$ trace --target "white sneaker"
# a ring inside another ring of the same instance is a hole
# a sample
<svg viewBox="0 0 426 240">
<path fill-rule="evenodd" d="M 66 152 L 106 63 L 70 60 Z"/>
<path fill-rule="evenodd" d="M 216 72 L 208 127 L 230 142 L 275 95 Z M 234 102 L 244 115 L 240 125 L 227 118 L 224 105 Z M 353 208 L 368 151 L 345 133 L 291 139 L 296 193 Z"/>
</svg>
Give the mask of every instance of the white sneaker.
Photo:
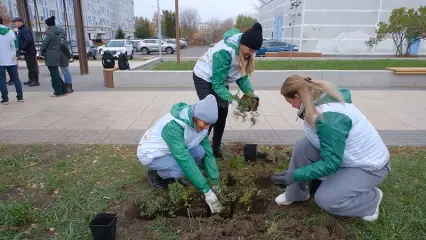
<svg viewBox="0 0 426 240">
<path fill-rule="evenodd" d="M 294 202 L 296 201 L 291 201 L 287 199 L 285 195 L 287 193 L 285 192 L 281 194 L 275 198 L 275 202 L 279 205 L 289 205 L 293 203 Z M 308 200 L 310 197 L 309 193 L 307 197 L 304 201 Z"/>
<path fill-rule="evenodd" d="M 379 207 L 383 197 L 383 193 L 379 188 L 375 188 L 379 193 L 379 201 L 374 214 L 370 216 L 366 216 L 362 217 L 363 220 L 371 222 L 374 222 L 378 219 L 379 215 Z"/>
</svg>

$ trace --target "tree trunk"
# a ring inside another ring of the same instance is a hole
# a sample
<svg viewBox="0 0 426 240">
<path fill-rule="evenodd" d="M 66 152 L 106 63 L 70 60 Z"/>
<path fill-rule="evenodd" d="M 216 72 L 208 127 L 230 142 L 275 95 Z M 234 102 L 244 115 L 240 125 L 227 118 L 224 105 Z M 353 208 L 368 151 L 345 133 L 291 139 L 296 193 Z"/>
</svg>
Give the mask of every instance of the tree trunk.
<svg viewBox="0 0 426 240">
<path fill-rule="evenodd" d="M 294 31 L 294 22 L 292 25 L 292 29 L 291 44 L 290 53 L 289 64 L 290 69 L 292 65 L 292 52 L 293 48 L 292 43 L 293 45 Z"/>
</svg>

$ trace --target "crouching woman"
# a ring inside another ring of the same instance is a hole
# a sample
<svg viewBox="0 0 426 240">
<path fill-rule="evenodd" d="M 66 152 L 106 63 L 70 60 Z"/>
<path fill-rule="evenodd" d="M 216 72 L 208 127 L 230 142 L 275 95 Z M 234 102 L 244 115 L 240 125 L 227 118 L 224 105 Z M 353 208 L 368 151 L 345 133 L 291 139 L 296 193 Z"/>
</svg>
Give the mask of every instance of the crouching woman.
<svg viewBox="0 0 426 240">
<path fill-rule="evenodd" d="M 379 207 L 384 193 L 376 186 L 381 183 L 388 174 L 390 170 L 389 152 L 375 128 L 352 102 L 350 90 L 339 88 L 327 82 L 312 81 L 309 77 L 295 75 L 287 78 L 281 89 L 281 93 L 289 104 L 294 108 L 299 109 L 298 116 L 304 120 L 305 136 L 294 145 L 293 152 L 288 170 L 277 173 L 272 177 L 273 181 L 286 185 L 286 190 L 274 200 L 281 205 L 289 205 L 296 201 L 303 201 L 308 199 L 309 195 L 307 182 L 316 179 L 324 179 L 315 194 L 314 199 L 318 206 L 331 214 L 349 217 L 358 217 L 371 222 L 376 221 L 379 215 Z"/>
<path fill-rule="evenodd" d="M 215 158 L 207 135 L 209 127 L 217 121 L 218 115 L 218 110 L 216 99 L 213 95 L 209 95 L 198 103 L 193 105 L 189 105 L 185 103 L 179 103 L 174 105 L 169 113 L 164 116 L 151 128 L 144 134 L 139 143 L 137 150 L 137 155 L 140 162 L 148 169 L 147 174 L 148 179 L 153 187 L 163 189 L 167 188 L 168 184 L 177 181 L 182 183 L 181 179 L 186 176 L 196 189 L 204 193 L 206 202 L 213 213 L 220 212 L 221 208 L 216 195 L 212 190 L 217 187 L 219 180 L 219 176 Z M 199 168 L 204 168 L 213 185 L 211 188 Z"/>
</svg>

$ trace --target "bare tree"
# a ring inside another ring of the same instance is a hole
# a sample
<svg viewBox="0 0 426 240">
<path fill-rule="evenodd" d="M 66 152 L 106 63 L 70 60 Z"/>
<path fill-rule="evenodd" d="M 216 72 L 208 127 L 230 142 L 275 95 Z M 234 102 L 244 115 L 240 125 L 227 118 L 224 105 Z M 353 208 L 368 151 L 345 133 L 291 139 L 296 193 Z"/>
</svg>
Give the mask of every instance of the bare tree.
<svg viewBox="0 0 426 240">
<path fill-rule="evenodd" d="M 190 42 L 194 33 L 196 32 L 201 21 L 201 18 L 197 9 L 193 8 L 189 7 L 191 8 L 186 8 L 181 10 L 180 13 L 180 24 L 182 33 L 180 34 L 183 36 Z"/>
<path fill-rule="evenodd" d="M 294 33 L 294 26 L 296 22 L 297 18 L 301 16 L 301 14 L 298 10 L 302 3 L 302 1 L 300 0 L 290 0 L 291 6 L 290 5 L 290 10 L 292 11 L 290 14 L 290 21 L 289 26 L 291 26 L 291 44 L 290 52 L 289 65 L 291 68 L 292 60 L 293 45 Z"/>
<path fill-rule="evenodd" d="M 226 31 L 233 28 L 234 26 L 234 20 L 233 18 L 230 18 L 226 19 L 222 22 L 220 27 L 221 29 Z"/>
<path fill-rule="evenodd" d="M 6 1 L 0 0 L 0 15 L 3 19 L 4 23 L 4 25 L 9 25 L 10 23 L 10 19 L 9 10 L 6 4 Z"/>
<path fill-rule="evenodd" d="M 203 31 L 203 36 L 204 44 L 207 45 L 208 45 L 215 42 L 221 35 L 221 22 L 219 19 L 215 18 L 208 20 L 203 26 L 202 33 Z"/>
</svg>

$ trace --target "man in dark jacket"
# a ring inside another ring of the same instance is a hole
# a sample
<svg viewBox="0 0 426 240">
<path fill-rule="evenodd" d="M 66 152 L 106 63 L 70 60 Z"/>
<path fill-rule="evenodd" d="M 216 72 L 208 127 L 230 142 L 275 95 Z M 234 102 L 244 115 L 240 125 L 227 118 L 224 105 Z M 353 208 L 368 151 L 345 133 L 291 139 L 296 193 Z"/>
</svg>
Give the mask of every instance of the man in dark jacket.
<svg viewBox="0 0 426 240">
<path fill-rule="evenodd" d="M 61 51 L 61 29 L 55 25 L 55 17 L 53 16 L 45 20 L 46 25 L 48 26 L 48 30 L 46 32 L 46 37 L 43 41 L 40 49 L 41 55 L 45 57 L 45 64 L 48 68 L 51 76 L 51 80 L 52 86 L 54 90 L 54 97 L 64 96 L 66 94 L 66 90 L 65 85 L 60 75 L 59 71 Z"/>
<path fill-rule="evenodd" d="M 28 81 L 23 83 L 24 85 L 28 85 L 29 87 L 38 86 L 40 85 L 39 81 L 38 64 L 37 65 L 36 50 L 34 40 L 31 30 L 26 27 L 23 22 L 22 18 L 14 18 L 12 21 L 19 30 L 18 34 L 19 48 L 19 53 L 25 56 L 26 63 L 28 70 Z"/>
</svg>

